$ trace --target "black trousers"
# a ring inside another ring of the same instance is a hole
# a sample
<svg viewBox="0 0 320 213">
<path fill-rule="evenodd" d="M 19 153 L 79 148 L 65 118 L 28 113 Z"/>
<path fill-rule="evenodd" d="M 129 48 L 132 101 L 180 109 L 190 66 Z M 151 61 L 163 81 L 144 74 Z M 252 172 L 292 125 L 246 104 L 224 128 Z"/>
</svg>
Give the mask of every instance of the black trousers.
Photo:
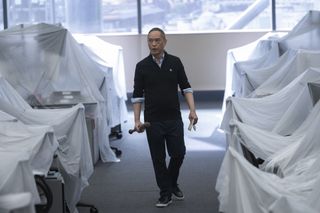
<svg viewBox="0 0 320 213">
<path fill-rule="evenodd" d="M 155 122 L 151 122 L 151 126 L 146 130 L 149 147 L 154 169 L 157 184 L 160 189 L 160 196 L 171 196 L 172 190 L 173 187 L 177 186 L 177 182 L 181 165 L 182 165 L 186 150 L 184 139 L 184 133 L 183 124 L 182 120 L 169 120 L 171 121 Z M 166 152 L 170 156 L 170 160 L 168 166 L 166 162 Z"/>
</svg>

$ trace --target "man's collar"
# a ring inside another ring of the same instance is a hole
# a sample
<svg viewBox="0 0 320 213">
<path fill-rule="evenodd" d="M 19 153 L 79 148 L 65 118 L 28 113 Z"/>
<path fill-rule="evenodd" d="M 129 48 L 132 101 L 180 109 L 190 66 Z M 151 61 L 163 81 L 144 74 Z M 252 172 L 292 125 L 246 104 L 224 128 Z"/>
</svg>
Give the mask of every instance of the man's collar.
<svg viewBox="0 0 320 213">
<path fill-rule="evenodd" d="M 163 60 L 165 55 L 165 50 L 160 57 L 160 60 Z M 152 55 L 151 55 L 153 60 L 156 61 L 156 58 Z"/>
</svg>

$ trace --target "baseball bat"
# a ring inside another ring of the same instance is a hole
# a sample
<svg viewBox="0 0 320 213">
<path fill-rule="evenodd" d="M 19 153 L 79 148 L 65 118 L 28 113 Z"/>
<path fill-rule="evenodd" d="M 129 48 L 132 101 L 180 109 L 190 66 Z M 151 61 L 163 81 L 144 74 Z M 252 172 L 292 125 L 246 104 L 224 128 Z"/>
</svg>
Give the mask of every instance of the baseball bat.
<svg viewBox="0 0 320 213">
<path fill-rule="evenodd" d="M 150 127 L 151 124 L 148 122 L 144 122 L 146 123 L 142 124 L 141 128 L 143 129 L 147 129 L 146 128 Z M 137 131 L 137 129 L 135 128 L 133 129 L 129 129 L 129 134 L 131 134 Z"/>
</svg>

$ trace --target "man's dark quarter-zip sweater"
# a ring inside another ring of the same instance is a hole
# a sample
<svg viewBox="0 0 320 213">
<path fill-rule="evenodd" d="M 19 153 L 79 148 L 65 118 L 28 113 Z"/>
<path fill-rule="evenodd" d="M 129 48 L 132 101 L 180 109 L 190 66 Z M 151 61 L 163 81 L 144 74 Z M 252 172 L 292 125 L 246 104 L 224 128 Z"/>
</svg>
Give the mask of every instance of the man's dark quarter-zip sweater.
<svg viewBox="0 0 320 213">
<path fill-rule="evenodd" d="M 133 98 L 140 98 L 144 97 L 145 101 L 144 106 L 144 120 L 149 122 L 154 121 L 161 121 L 181 119 L 180 105 L 178 95 L 178 85 L 181 91 L 187 88 L 191 88 L 185 73 L 184 67 L 181 61 L 178 57 L 168 54 L 166 51 L 161 67 L 161 69 L 153 59 L 151 54 L 139 62 L 136 66 L 134 84 Z"/>
</svg>

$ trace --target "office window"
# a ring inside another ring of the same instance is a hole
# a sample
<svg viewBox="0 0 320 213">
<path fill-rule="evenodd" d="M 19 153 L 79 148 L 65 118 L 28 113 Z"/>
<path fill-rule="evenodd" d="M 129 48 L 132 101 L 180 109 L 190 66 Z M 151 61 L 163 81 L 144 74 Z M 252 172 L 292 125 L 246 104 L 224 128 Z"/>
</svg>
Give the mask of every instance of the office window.
<svg viewBox="0 0 320 213">
<path fill-rule="evenodd" d="M 65 24 L 65 0 L 53 0 L 55 1 L 49 0 L 11 0 L 7 1 L 8 11 L 8 27 L 21 24 L 33 24 L 42 23 L 57 24 L 57 23 L 61 24 Z"/>
<path fill-rule="evenodd" d="M 31 24 L 43 22 L 50 23 L 54 22 L 53 21 L 52 1 L 40 0 L 10 0 L 12 1 L 7 1 L 8 7 L 8 26 L 12 26 L 20 24 Z"/>
<path fill-rule="evenodd" d="M 296 0 L 292 1 L 284 0 L 276 0 L 276 26 L 278 30 L 291 30 L 301 19 L 310 10 L 320 10 L 320 1 L 318 0 Z"/>
<path fill-rule="evenodd" d="M 133 32 L 134 33 L 138 33 L 138 23 L 137 0 L 102 0 L 102 32 L 109 33 L 129 33 Z"/>
<path fill-rule="evenodd" d="M 101 0 L 64 0 L 66 7 L 65 13 L 66 21 L 63 25 L 64 26 L 74 33 L 100 33 L 102 27 L 101 4 Z"/>
<path fill-rule="evenodd" d="M 8 26 L 23 24 L 33 24 L 42 22 L 53 24 L 59 23 L 74 33 L 139 33 L 138 22 L 141 21 L 141 30 L 144 34 L 152 27 L 157 26 L 161 27 L 167 32 L 205 32 L 235 30 L 272 30 L 271 0 L 7 0 L 8 14 Z M 276 30 L 289 30 L 306 14 L 308 10 L 320 10 L 320 0 L 276 0 Z M 0 0 L 0 25 L 3 30 L 3 15 L 2 0 Z M 141 20 L 138 20 L 138 1 L 140 1 L 141 8 Z"/>
<path fill-rule="evenodd" d="M 241 0 L 237 1 L 231 0 L 201 0 L 203 1 L 195 0 L 142 0 L 142 31 L 147 32 L 150 27 L 155 25 L 163 28 L 167 31 L 177 32 L 190 31 L 210 31 L 234 29 L 271 29 L 271 8 L 269 0 Z"/>
<path fill-rule="evenodd" d="M 3 30 L 4 28 L 3 12 L 3 3 L 4 2 L 0 1 L 0 30 Z"/>
</svg>

